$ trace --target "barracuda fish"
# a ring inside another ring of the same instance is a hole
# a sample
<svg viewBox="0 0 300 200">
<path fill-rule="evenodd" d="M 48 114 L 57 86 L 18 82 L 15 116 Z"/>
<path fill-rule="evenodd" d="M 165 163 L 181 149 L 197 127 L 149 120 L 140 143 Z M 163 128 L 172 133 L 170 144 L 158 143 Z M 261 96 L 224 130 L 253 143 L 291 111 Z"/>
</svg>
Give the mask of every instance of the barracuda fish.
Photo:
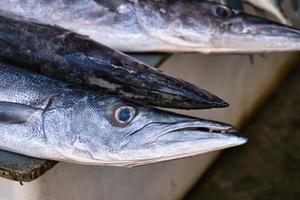
<svg viewBox="0 0 300 200">
<path fill-rule="evenodd" d="M 59 25 L 85 35 L 88 35 L 95 40 L 113 48 L 128 52 L 147 52 L 151 51 L 172 52 L 191 52 L 214 53 L 257 53 L 283 51 L 291 51 L 300 50 L 300 34 L 299 30 L 241 12 L 233 10 L 221 4 L 197 0 L 156 0 L 66 0 L 62 1 L 48 0 L 1 0 L 0 5 L 1 9 L 13 12 L 26 17 L 35 19 L 46 23 Z"/>
<path fill-rule="evenodd" d="M 115 97 L 76 87 L 67 83 L 61 82 L 54 79 L 5 64 L 0 63 L 0 149 L 40 158 L 91 165 L 130 166 L 140 165 L 195 155 L 242 144 L 246 142 L 245 138 L 234 135 L 235 131 L 232 126 L 217 122 L 180 115 L 131 103 Z"/>
<path fill-rule="evenodd" d="M 248 2 L 256 7 L 257 7 L 270 13 L 276 17 L 280 22 L 284 24 L 290 25 L 292 24 L 290 20 L 285 16 L 280 4 L 281 4 L 283 0 L 245 0 Z M 295 0 L 297 1 L 299 0 Z"/>
<path fill-rule="evenodd" d="M 120 97 L 136 102 L 150 106 L 179 108 L 188 109 L 198 109 L 229 106 L 226 102 L 204 90 L 200 89 L 196 86 L 182 80 L 169 75 L 140 62 L 133 58 L 95 42 L 89 38 L 61 28 L 42 24 L 35 22 L 21 19 L 13 14 L 0 11 L 0 58 L 6 62 L 19 65 L 54 78 L 76 84 L 103 89 Z"/>
</svg>

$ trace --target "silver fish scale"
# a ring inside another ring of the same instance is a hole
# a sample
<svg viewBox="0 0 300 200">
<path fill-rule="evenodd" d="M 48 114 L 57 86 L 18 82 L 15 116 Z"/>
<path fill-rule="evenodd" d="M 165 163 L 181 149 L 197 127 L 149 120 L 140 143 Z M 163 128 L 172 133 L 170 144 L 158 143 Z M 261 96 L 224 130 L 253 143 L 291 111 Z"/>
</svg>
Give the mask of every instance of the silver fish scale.
<svg viewBox="0 0 300 200">
<path fill-rule="evenodd" d="M 26 74 L 22 73 L 17 70 L 14 71 L 8 70 L 10 68 L 2 65 L 0 71 L 0 91 L 1 89 L 0 101 L 3 101 L 15 103 L 19 103 L 39 108 L 42 108 L 43 103 L 47 103 L 46 101 L 51 97 L 51 93 L 53 93 L 53 89 L 57 87 L 56 91 L 54 93 L 58 93 L 62 91 L 58 87 L 58 82 L 52 80 L 41 76 L 33 78 L 32 74 Z M 49 83 L 46 86 L 45 83 Z M 41 87 L 42 84 L 45 87 Z M 11 90 L 12 87 L 15 90 Z"/>
<path fill-rule="evenodd" d="M 39 156 L 39 152 L 43 152 L 43 148 L 45 151 L 47 148 L 45 144 L 42 122 L 41 118 L 32 119 L 30 123 L 18 124 L 14 124 L 0 123 L 0 128 L 1 132 L 0 137 L 0 145 L 2 149 L 19 153 L 24 154 L 36 154 L 36 156 Z"/>
<path fill-rule="evenodd" d="M 57 83 L 41 76 L 33 78 L 33 74 L 27 74 L 19 72 L 18 70 L 12 71 L 10 66 L 0 65 L 0 91 L 1 89 L 0 101 L 16 103 L 27 105 L 37 108 L 43 108 L 45 103 L 50 97 Z M 0 137 L 0 145 L 2 149 L 9 150 L 20 153 L 39 155 L 39 152 L 43 152 L 42 149 L 46 150 L 45 141 L 45 135 L 43 127 L 43 119 L 41 116 L 43 110 L 37 110 L 37 112 L 31 117 L 30 122 L 21 124 L 14 124 L 2 122 L 0 124 L 0 128 L 1 132 Z M 42 84 L 46 87 L 41 87 Z"/>
</svg>

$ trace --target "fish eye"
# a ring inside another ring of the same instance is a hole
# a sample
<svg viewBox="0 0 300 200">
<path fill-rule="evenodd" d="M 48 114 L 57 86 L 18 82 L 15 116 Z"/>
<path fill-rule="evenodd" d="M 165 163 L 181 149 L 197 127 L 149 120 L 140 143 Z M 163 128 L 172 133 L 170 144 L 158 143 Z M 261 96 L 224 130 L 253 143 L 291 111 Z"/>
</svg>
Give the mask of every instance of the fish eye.
<svg viewBox="0 0 300 200">
<path fill-rule="evenodd" d="M 127 125 L 133 120 L 136 115 L 136 109 L 130 106 L 121 106 L 114 110 L 114 112 L 113 117 L 115 121 L 118 125 L 123 126 Z"/>
<path fill-rule="evenodd" d="M 223 18 L 231 16 L 233 13 L 231 9 L 226 6 L 222 5 L 217 5 L 219 6 L 214 7 L 213 13 L 216 17 L 220 17 Z"/>
</svg>

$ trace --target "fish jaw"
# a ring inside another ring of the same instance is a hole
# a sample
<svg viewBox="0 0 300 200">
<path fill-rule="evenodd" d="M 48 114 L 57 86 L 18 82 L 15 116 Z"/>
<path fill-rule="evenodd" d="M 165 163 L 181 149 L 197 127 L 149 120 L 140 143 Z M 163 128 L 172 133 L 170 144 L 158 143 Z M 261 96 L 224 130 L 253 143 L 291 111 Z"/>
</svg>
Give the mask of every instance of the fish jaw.
<svg viewBox="0 0 300 200">
<path fill-rule="evenodd" d="M 196 155 L 231 147 L 241 145 L 248 141 L 245 137 L 235 135 L 236 131 L 233 127 L 229 125 L 208 120 L 196 119 L 198 120 L 184 121 L 171 124 L 163 124 L 159 125 L 151 124 L 158 127 L 156 129 L 152 126 L 146 127 L 141 131 L 144 139 L 140 139 L 141 132 L 134 136 L 134 141 L 123 146 L 118 154 L 122 157 L 128 157 L 134 155 L 126 164 L 128 167 L 148 164 L 156 162 L 164 161 L 182 158 Z M 134 154 L 133 152 L 139 152 Z"/>
<path fill-rule="evenodd" d="M 207 120 L 197 119 L 199 120 L 194 120 L 171 123 L 150 123 L 140 130 L 132 134 L 127 135 L 122 143 L 123 144 L 110 153 L 110 159 L 104 160 L 99 160 L 95 157 L 87 163 L 94 163 L 101 162 L 101 165 L 109 165 L 127 167 L 131 167 L 155 163 L 165 161 L 189 157 L 213 151 L 219 150 L 244 144 L 248 140 L 244 137 L 235 135 L 237 131 L 230 125 Z"/>
<path fill-rule="evenodd" d="M 292 27 L 258 17 L 241 12 L 240 12 L 231 18 L 224 20 L 222 28 L 219 29 L 219 34 L 216 34 L 216 48 L 208 53 L 221 53 L 225 52 L 230 53 L 251 53 L 272 52 L 295 51 L 300 51 L 300 30 Z"/>
<path fill-rule="evenodd" d="M 128 136 L 128 140 L 124 140 L 121 146 L 111 151 L 101 152 L 101 154 L 98 158 L 97 153 L 90 152 L 83 156 L 77 157 L 73 152 L 67 151 L 61 152 L 63 161 L 78 163 L 86 165 L 100 165 L 107 166 L 132 167 L 156 163 L 171 160 L 189 157 L 240 145 L 245 144 L 248 140 L 244 137 L 235 135 L 235 129 L 229 126 L 222 128 L 218 126 L 213 128 L 211 125 L 204 127 L 203 122 L 197 121 L 199 122 L 184 122 L 169 126 L 167 131 L 160 131 L 156 132 L 147 128 L 136 133 L 137 135 Z M 73 145 L 86 150 L 84 145 L 83 148 L 79 141 L 75 141 Z M 163 130 L 164 128 L 160 126 L 156 126 L 157 129 Z M 204 120 L 206 122 L 210 122 L 208 120 Z M 178 128 L 183 126 L 185 128 Z M 102 156 L 106 153 L 105 157 Z M 141 134 L 143 138 L 140 138 Z"/>
</svg>

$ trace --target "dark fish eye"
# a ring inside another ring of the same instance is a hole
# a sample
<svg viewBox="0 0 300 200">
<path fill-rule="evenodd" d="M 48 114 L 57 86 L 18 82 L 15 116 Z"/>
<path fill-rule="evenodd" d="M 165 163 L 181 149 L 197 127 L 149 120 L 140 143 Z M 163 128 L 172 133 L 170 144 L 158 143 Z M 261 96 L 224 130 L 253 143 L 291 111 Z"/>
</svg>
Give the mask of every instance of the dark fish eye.
<svg viewBox="0 0 300 200">
<path fill-rule="evenodd" d="M 120 125 L 126 125 L 130 123 L 132 121 L 136 114 L 136 110 L 133 107 L 129 106 L 119 106 L 114 112 L 114 118 L 115 122 L 119 124 Z"/>
<path fill-rule="evenodd" d="M 231 16 L 233 13 L 231 9 L 223 5 L 219 5 L 215 7 L 214 8 L 213 12 L 216 17 L 219 17 L 223 18 Z"/>
</svg>

